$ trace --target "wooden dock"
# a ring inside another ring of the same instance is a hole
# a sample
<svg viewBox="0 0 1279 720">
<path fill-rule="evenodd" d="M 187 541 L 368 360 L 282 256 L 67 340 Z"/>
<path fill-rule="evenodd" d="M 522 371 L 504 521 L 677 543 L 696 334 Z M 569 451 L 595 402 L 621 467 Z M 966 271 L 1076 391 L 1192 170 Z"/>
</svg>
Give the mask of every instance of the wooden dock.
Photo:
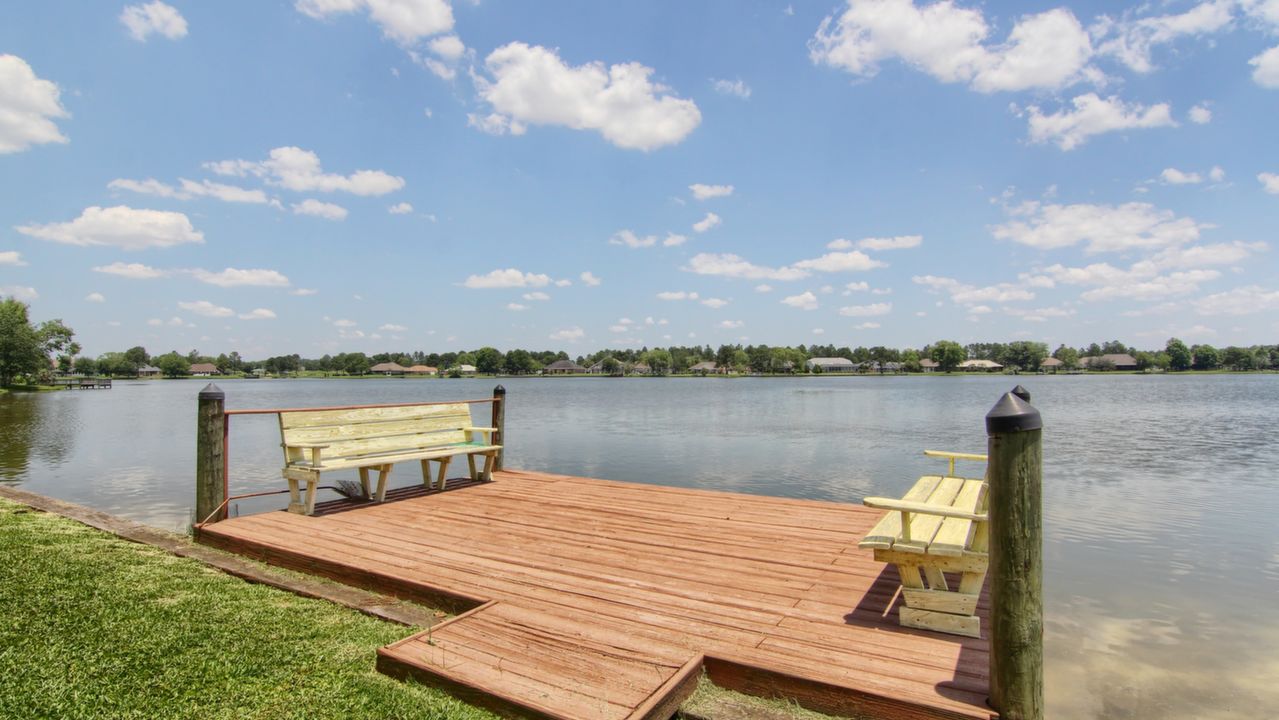
<svg viewBox="0 0 1279 720">
<path fill-rule="evenodd" d="M 898 579 L 893 568 L 876 563 L 856 543 L 883 513 L 855 505 L 712 492 L 529 472 L 498 471 L 490 484 L 453 480 L 445 493 L 410 487 L 391 493 L 385 504 L 341 500 L 320 505 L 314 517 L 275 511 L 203 525 L 197 540 L 268 562 L 454 610 L 460 617 L 379 650 L 378 667 L 384 672 L 441 686 L 477 704 L 532 717 L 595 718 L 664 718 L 691 692 L 701 667 L 716 684 L 751 694 L 791 698 L 807 707 L 835 714 L 889 718 L 992 718 L 988 705 L 988 641 L 902 628 L 897 623 Z M 977 614 L 985 619 L 988 602 L 984 592 Z"/>
</svg>

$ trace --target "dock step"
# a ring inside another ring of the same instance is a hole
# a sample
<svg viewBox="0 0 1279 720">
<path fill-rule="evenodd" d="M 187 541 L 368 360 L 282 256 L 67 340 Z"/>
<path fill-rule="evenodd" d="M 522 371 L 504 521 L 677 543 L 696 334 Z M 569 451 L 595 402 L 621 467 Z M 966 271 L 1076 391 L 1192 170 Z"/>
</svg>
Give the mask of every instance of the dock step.
<svg viewBox="0 0 1279 720">
<path fill-rule="evenodd" d="M 379 650 L 377 666 L 382 673 L 401 678 L 409 677 L 505 715 L 572 720 L 666 720 L 694 690 L 702 668 L 702 656 L 691 651 L 496 600 Z"/>
</svg>

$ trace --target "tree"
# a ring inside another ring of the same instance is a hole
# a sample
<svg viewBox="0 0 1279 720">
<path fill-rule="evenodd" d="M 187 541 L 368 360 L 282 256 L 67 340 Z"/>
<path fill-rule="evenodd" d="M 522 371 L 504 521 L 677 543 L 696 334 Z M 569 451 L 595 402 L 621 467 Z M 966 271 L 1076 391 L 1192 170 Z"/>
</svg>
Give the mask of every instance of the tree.
<svg viewBox="0 0 1279 720">
<path fill-rule="evenodd" d="M 0 386 L 8 386 L 20 375 L 47 373 L 49 369 L 49 359 L 52 354 L 70 351 L 73 347 L 78 353 L 78 346 L 73 343 L 74 332 L 59 320 L 48 320 L 36 327 L 30 322 L 28 305 L 14 298 L 0 299 Z"/>
<path fill-rule="evenodd" d="M 614 357 L 610 355 L 602 360 L 601 362 L 604 373 L 610 376 L 620 376 L 623 374 L 622 369 L 622 364 Z"/>
<path fill-rule="evenodd" d="M 1073 370 L 1078 366 L 1079 356 L 1078 352 L 1074 348 L 1067 347 L 1063 344 L 1053 353 L 1053 357 L 1061 361 L 1066 369 Z"/>
<path fill-rule="evenodd" d="M 504 360 L 504 368 L 507 373 L 513 375 L 521 375 L 528 374 L 534 371 L 536 363 L 532 356 L 527 350 L 519 349 L 514 349 L 506 353 Z"/>
<path fill-rule="evenodd" d="M 1241 371 L 1253 370 L 1254 365 L 1254 354 L 1247 349 L 1235 346 L 1231 346 L 1224 349 L 1221 354 L 1221 363 L 1232 370 Z"/>
<path fill-rule="evenodd" d="M 86 376 L 91 376 L 96 374 L 97 370 L 97 363 L 93 358 L 83 357 L 76 358 L 74 367 L 76 372 Z"/>
<path fill-rule="evenodd" d="M 173 351 L 154 359 L 164 376 L 172 378 L 181 377 L 189 375 L 191 365 L 190 361 L 184 356 Z"/>
<path fill-rule="evenodd" d="M 478 373 L 485 374 L 496 374 L 502 369 L 503 356 L 501 352 L 494 348 L 485 346 L 476 351 L 474 364 Z"/>
<path fill-rule="evenodd" d="M 1015 366 L 1023 370 L 1032 371 L 1038 370 L 1041 363 L 1048 355 L 1047 345 L 1041 342 L 1023 341 L 1015 341 L 1006 346 L 1002 355 L 1002 364 Z"/>
<path fill-rule="evenodd" d="M 141 346 L 137 346 L 127 349 L 123 354 L 124 359 L 132 365 L 135 371 L 145 365 L 149 364 L 151 359 L 145 348 Z"/>
<path fill-rule="evenodd" d="M 1140 351 L 1134 354 L 1134 357 L 1136 361 L 1136 366 L 1139 371 L 1146 371 L 1155 365 L 1155 357 L 1152 353 L 1144 351 Z"/>
<path fill-rule="evenodd" d="M 1191 348 L 1192 362 L 1192 367 L 1197 370 L 1213 370 L 1218 368 L 1221 364 L 1220 355 L 1214 346 L 1203 344 L 1201 345 L 1196 345 Z"/>
<path fill-rule="evenodd" d="M 650 374 L 654 376 L 664 376 L 670 372 L 673 362 L 671 353 L 664 349 L 655 349 L 648 352 L 645 357 L 645 362 L 650 366 Z"/>
<path fill-rule="evenodd" d="M 939 369 L 945 372 L 951 372 L 966 360 L 966 353 L 963 347 L 954 341 L 941 340 L 934 344 L 930 355 L 931 359 L 938 363 Z"/>
<path fill-rule="evenodd" d="M 1171 338 L 1167 341 L 1165 350 L 1169 357 L 1169 368 L 1175 371 L 1181 371 L 1189 369 L 1192 363 L 1192 355 L 1190 349 L 1186 346 L 1184 342 L 1176 338 Z"/>
<path fill-rule="evenodd" d="M 907 372 L 918 372 L 922 371 L 922 367 L 920 363 L 920 357 L 918 351 L 912 349 L 908 349 L 902 353 L 902 357 L 903 369 Z"/>
</svg>

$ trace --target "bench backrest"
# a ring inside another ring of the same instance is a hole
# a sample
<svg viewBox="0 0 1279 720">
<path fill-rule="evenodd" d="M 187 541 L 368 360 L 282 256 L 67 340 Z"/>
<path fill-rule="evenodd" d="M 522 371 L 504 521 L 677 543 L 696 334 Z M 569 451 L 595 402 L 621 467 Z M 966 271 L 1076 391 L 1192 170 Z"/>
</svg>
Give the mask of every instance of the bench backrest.
<svg viewBox="0 0 1279 720">
<path fill-rule="evenodd" d="M 329 410 L 291 410 L 278 413 L 283 446 L 312 443 L 330 445 L 323 452 L 326 457 L 356 457 L 447 445 L 468 441 L 470 436 L 462 429 L 473 426 L 469 405 L 462 403 L 373 408 Z M 285 447 L 285 464 L 307 459 L 307 452 L 295 449 L 291 452 Z"/>
</svg>

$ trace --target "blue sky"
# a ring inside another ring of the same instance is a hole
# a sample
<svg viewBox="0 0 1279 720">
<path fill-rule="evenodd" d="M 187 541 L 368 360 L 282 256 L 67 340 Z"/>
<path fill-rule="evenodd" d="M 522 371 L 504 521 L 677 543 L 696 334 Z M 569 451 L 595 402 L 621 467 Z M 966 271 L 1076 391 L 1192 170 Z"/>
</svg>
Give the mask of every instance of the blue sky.
<svg viewBox="0 0 1279 720">
<path fill-rule="evenodd" d="M 604 347 L 742 343 L 919 346 L 929 342 L 1031 339 L 1076 345 L 1111 339 L 1157 348 L 1170 336 L 1218 345 L 1274 343 L 1279 336 L 1279 280 L 1275 236 L 1279 207 L 1279 0 L 1143 3 L 849 2 L 515 3 L 430 0 L 323 0 L 199 3 L 28 3 L 5 9 L 0 36 L 0 291 L 30 301 L 35 319 L 64 318 L 90 355 L 133 346 L 261 357 L 284 353 L 529 347 L 584 352 Z"/>
</svg>

